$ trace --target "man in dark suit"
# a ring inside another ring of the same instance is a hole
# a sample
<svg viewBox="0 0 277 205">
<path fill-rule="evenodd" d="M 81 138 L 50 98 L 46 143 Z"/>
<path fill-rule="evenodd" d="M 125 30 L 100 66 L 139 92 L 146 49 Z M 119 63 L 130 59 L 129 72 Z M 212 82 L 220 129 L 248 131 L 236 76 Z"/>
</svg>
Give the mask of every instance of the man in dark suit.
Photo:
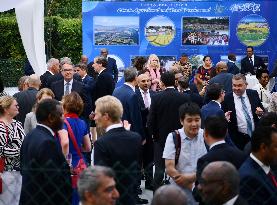
<svg viewBox="0 0 277 205">
<path fill-rule="evenodd" d="M 243 74 L 252 73 L 250 74 L 254 75 L 256 74 L 256 70 L 260 68 L 261 67 L 265 69 L 267 69 L 267 67 L 264 63 L 261 57 L 254 55 L 254 48 L 251 46 L 247 46 L 247 56 L 241 60 L 241 73 Z"/>
<path fill-rule="evenodd" d="M 114 90 L 113 95 L 114 96 L 120 100 L 123 106 L 123 113 L 122 120 L 127 120 L 131 125 L 131 126 L 130 130 L 139 133 L 143 139 L 144 141 L 145 137 L 143 127 L 141 113 L 138 98 L 138 96 L 135 91 L 135 86 L 137 86 L 137 72 L 135 68 L 128 68 L 124 71 L 124 75 L 125 83 L 121 86 L 119 87 Z"/>
<path fill-rule="evenodd" d="M 233 74 L 227 72 L 227 64 L 225 62 L 221 61 L 216 64 L 216 71 L 217 75 L 211 79 L 210 78 L 209 84 L 218 83 L 222 85 L 225 92 L 232 92 L 232 80 Z"/>
<path fill-rule="evenodd" d="M 224 117 L 216 116 L 210 116 L 205 120 L 204 139 L 206 143 L 209 147 L 209 152 L 197 160 L 197 177 L 198 179 L 201 175 L 202 171 L 207 164 L 214 161 L 227 161 L 233 164 L 236 168 L 237 169 L 239 169 L 241 165 L 244 161 L 246 159 L 246 155 L 240 150 L 227 144 L 225 141 L 225 137 L 227 133 L 228 126 L 228 122 L 227 121 Z"/>
<path fill-rule="evenodd" d="M 139 157 L 141 150 L 141 137 L 135 132 L 125 130 L 122 126 L 121 119 L 123 112 L 123 107 L 120 101 L 116 98 L 112 96 L 105 96 L 96 100 L 95 118 L 96 125 L 106 130 L 105 134 L 98 138 L 94 145 L 94 164 L 107 166 L 113 168 L 116 174 L 117 188 L 120 194 L 119 203 L 120 204 L 136 205 L 136 189 L 139 170 L 138 167 Z"/>
<path fill-rule="evenodd" d="M 186 102 L 190 101 L 188 97 L 184 94 L 180 93 L 174 88 L 175 82 L 175 77 L 173 73 L 169 72 L 166 72 L 161 75 L 161 87 L 166 88 L 152 97 L 148 122 L 148 127 L 154 141 L 154 162 L 155 166 L 154 183 L 154 190 L 155 190 L 162 185 L 164 175 L 165 163 L 164 159 L 162 157 L 163 151 L 165 144 L 166 139 L 168 134 L 173 131 L 182 127 L 179 120 L 178 111 L 179 107 Z"/>
<path fill-rule="evenodd" d="M 241 74 L 233 75 L 232 86 L 233 92 L 225 95 L 224 101 L 222 104 L 222 108 L 224 112 L 231 111 L 230 116 L 230 120 L 228 123 L 228 131 L 232 140 L 237 147 L 242 150 L 244 147 L 250 140 L 251 135 L 260 117 L 263 113 L 263 107 L 259 98 L 257 91 L 247 89 L 247 84 L 245 76 Z"/>
<path fill-rule="evenodd" d="M 106 95 L 112 95 L 115 85 L 111 74 L 109 72 L 108 73 L 106 68 L 107 66 L 107 60 L 103 57 L 96 57 L 94 62 L 93 67 L 96 73 L 98 73 L 98 75 L 96 79 L 95 78 L 95 83 L 93 84 L 92 95 L 92 107 L 94 111 L 95 109 L 95 104 L 94 104 L 97 99 Z"/>
<path fill-rule="evenodd" d="M 217 162 L 212 162 L 205 167 L 202 173 L 199 181 L 198 188 L 199 189 L 204 203 L 210 205 L 223 205 L 227 204 L 238 205 L 248 205 L 247 201 L 239 193 L 239 185 L 240 181 L 239 174 L 235 167 L 231 163 L 224 161 L 215 161 Z"/>
<path fill-rule="evenodd" d="M 146 143 L 143 146 L 143 165 L 145 177 L 145 188 L 148 189 L 153 190 L 153 142 L 152 138 L 149 133 L 147 125 L 147 121 L 150 107 L 151 103 L 151 99 L 155 93 L 151 90 L 149 89 L 151 85 L 151 81 L 149 75 L 145 74 L 142 74 L 138 76 L 138 87 L 135 92 L 137 94 L 141 112 L 143 128 L 146 139 Z"/>
<path fill-rule="evenodd" d="M 40 76 L 41 84 L 41 88 L 50 88 L 49 81 L 50 76 L 52 76 L 59 73 L 59 60 L 54 58 L 52 58 L 48 60 L 47 65 L 47 69 L 48 69 L 44 74 Z"/>
<path fill-rule="evenodd" d="M 58 204 L 65 205 L 70 205 L 72 192 L 70 170 L 63 154 L 60 146 L 55 138 L 55 132 L 62 128 L 63 124 L 63 112 L 61 104 L 55 100 L 47 99 L 38 104 L 36 111 L 36 118 L 38 122 L 37 127 L 26 136 L 23 142 L 20 155 L 21 162 L 22 185 L 19 205 L 30 205 L 43 204 L 54 205 Z"/>
<path fill-rule="evenodd" d="M 277 129 L 272 127 L 257 127 L 252 136 L 251 140 L 252 152 L 246 161 L 242 165 L 239 170 L 241 182 L 240 183 L 240 192 L 243 197 L 247 200 L 249 204 L 258 205 L 270 205 L 277 204 L 277 181 L 276 176 L 272 173 L 270 165 L 277 162 Z"/>
<path fill-rule="evenodd" d="M 108 49 L 104 48 L 102 48 L 101 51 L 100 55 L 107 59 L 107 63 L 108 62 L 106 69 L 107 67 L 107 72 L 109 72 L 113 77 L 115 83 L 117 82 L 118 78 L 118 70 L 117 66 L 116 61 L 114 58 L 108 57 Z"/>
<path fill-rule="evenodd" d="M 236 64 L 235 65 L 236 59 L 236 55 L 232 53 L 231 52 L 228 56 L 227 69 L 228 67 L 227 72 L 232 74 L 235 75 L 239 73 L 240 71 Z"/>
<path fill-rule="evenodd" d="M 84 85 L 80 82 L 74 79 L 73 80 L 73 75 L 74 71 L 73 70 L 73 66 L 70 64 L 66 63 L 62 65 L 62 70 L 63 80 L 55 81 L 57 82 L 52 83 L 51 88 L 55 96 L 55 100 L 61 101 L 63 96 L 67 94 L 69 94 L 74 91 L 78 93 L 81 97 L 84 103 L 84 109 L 82 115 L 83 117 L 88 118 L 89 115 L 91 110 L 91 103 L 86 93 Z"/>
<path fill-rule="evenodd" d="M 36 101 L 36 96 L 39 89 L 41 83 L 40 79 L 37 75 L 33 74 L 27 78 L 26 82 L 28 89 L 23 91 L 21 91 L 15 94 L 14 95 L 18 103 L 19 107 L 19 113 L 16 117 L 16 120 L 20 121 L 22 124 L 23 125 L 24 125 L 25 119 L 27 114 L 32 111 L 32 109 Z"/>
</svg>

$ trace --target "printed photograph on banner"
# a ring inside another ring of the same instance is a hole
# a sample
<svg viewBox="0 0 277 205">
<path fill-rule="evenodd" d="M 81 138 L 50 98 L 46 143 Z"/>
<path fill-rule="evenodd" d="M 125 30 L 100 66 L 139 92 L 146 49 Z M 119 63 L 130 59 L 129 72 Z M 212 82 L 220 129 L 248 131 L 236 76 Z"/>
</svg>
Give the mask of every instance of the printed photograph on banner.
<svg viewBox="0 0 277 205">
<path fill-rule="evenodd" d="M 130 46 L 139 45 L 139 17 L 127 16 L 95 16 L 94 15 L 93 20 L 94 45 L 107 45 L 114 46 L 112 45 L 119 46 L 117 45 Z"/>
<path fill-rule="evenodd" d="M 200 45 L 221 46 L 225 46 L 229 45 L 229 37 L 230 39 L 229 32 L 229 17 L 225 17 L 221 16 L 223 17 L 182 17 L 182 45 L 195 45 L 193 46 Z"/>
<path fill-rule="evenodd" d="M 177 56 L 163 55 L 159 56 L 158 54 L 158 57 L 160 62 L 160 66 L 163 71 L 168 71 L 173 64 L 175 61 L 176 63 Z M 144 57 L 147 61 L 149 56 L 150 55 L 132 55 L 130 58 L 130 65 L 133 66 L 136 59 L 140 57 Z"/>
<path fill-rule="evenodd" d="M 170 44 L 174 38 L 175 36 L 176 31 L 174 23 L 168 17 L 162 16 L 155 16 L 148 21 L 145 27 L 145 36 L 149 43 L 153 45 L 154 46 L 166 46 Z"/>
<path fill-rule="evenodd" d="M 269 25 L 266 19 L 259 15 L 253 14 L 254 15 L 250 15 L 246 16 L 240 20 L 237 26 L 237 36 L 241 43 L 247 46 L 259 46 L 263 44 L 267 39 L 269 35 L 270 30 Z"/>
</svg>

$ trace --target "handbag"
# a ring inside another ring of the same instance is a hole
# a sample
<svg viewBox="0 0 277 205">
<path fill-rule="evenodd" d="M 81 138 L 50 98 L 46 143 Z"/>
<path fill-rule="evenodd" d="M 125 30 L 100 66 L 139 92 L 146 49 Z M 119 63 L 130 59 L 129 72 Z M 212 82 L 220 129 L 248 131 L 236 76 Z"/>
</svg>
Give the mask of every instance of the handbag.
<svg viewBox="0 0 277 205">
<path fill-rule="evenodd" d="M 1 156 L 3 157 L 0 157 L 0 172 L 1 173 L 5 172 L 4 171 L 5 167 L 5 157 Z M 0 175 L 0 195 L 3 191 L 3 181 L 1 175 L 1 174 Z M 6 145 L 8 142 L 8 129 L 4 122 L 0 121 L 0 123 L 3 123 L 5 127 L 6 131 Z"/>
<path fill-rule="evenodd" d="M 87 168 L 87 166 L 84 160 L 75 138 L 74 134 L 70 125 L 68 121 L 65 119 L 64 121 L 67 126 L 68 130 L 69 136 L 78 155 L 79 155 L 80 159 L 78 162 L 76 167 L 74 168 L 73 169 L 71 177 L 72 183 L 72 188 L 77 188 L 77 182 L 79 178 L 79 176 L 82 172 L 83 170 Z"/>
</svg>

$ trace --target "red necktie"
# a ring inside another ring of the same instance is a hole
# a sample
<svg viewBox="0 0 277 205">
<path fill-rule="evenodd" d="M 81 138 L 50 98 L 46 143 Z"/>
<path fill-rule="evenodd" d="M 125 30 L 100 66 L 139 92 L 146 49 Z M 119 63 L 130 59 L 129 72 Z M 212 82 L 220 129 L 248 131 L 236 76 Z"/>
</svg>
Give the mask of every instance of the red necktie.
<svg viewBox="0 0 277 205">
<path fill-rule="evenodd" d="M 275 177 L 271 171 L 266 175 L 268 175 L 274 186 L 277 188 L 277 181 Z"/>
</svg>

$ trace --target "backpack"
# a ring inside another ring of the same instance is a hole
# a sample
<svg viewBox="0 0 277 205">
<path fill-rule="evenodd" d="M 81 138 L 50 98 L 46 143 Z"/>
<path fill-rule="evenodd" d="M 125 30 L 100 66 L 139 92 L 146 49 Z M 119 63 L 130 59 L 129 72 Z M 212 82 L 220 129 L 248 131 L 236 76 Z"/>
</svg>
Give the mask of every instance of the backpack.
<svg viewBox="0 0 277 205">
<path fill-rule="evenodd" d="M 174 130 L 176 131 L 172 132 L 174 145 L 175 145 L 176 152 L 175 153 L 175 167 L 178 163 L 181 150 L 181 139 L 180 134 L 178 130 Z"/>
</svg>

